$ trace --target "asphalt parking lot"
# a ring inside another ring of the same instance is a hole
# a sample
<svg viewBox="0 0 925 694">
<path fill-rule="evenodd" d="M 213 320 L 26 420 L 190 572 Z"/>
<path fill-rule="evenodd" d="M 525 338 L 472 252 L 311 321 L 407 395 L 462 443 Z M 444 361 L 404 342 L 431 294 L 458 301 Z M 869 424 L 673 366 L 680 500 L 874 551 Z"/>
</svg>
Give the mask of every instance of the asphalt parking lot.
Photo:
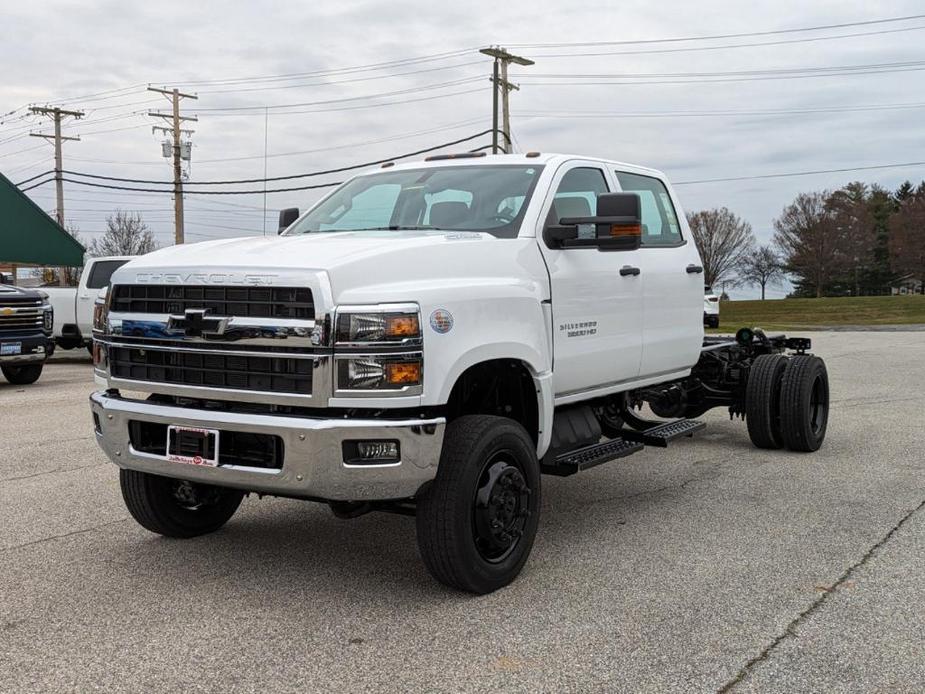
<svg viewBox="0 0 925 694">
<path fill-rule="evenodd" d="M 764 452 L 750 447 L 744 425 L 718 410 L 706 415 L 707 432 L 664 451 L 650 450 L 567 479 L 544 478 L 543 517 L 531 559 L 516 584 L 486 597 L 455 594 L 432 581 L 417 556 L 413 519 L 385 514 L 339 521 L 323 506 L 289 500 L 248 498 L 230 524 L 212 536 L 178 542 L 149 534 L 132 521 L 122 505 L 115 466 L 105 460 L 93 439 L 86 397 L 93 388 L 89 361 L 57 358 L 34 387 L 0 386 L 0 691 L 625 691 L 922 691 L 925 687 L 925 333 L 838 333 L 814 333 L 815 351 L 829 363 L 833 398 L 827 442 L 816 455 Z"/>
</svg>

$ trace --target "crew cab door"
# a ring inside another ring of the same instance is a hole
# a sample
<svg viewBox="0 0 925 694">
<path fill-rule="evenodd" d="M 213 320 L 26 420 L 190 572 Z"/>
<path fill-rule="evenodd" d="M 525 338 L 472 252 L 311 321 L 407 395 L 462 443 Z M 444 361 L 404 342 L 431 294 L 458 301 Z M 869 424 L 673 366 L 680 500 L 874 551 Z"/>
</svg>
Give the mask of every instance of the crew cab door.
<svg viewBox="0 0 925 694">
<path fill-rule="evenodd" d="M 633 272 L 639 269 L 639 251 L 603 251 L 595 247 L 573 248 L 551 248 L 543 241 L 543 228 L 537 230 L 538 241 L 550 274 L 554 369 L 553 382 L 556 396 L 564 396 L 636 379 L 639 369 L 642 340 L 642 276 Z M 544 226 L 555 224 L 563 217 L 582 217 L 595 215 L 597 196 L 614 190 L 612 174 L 597 163 L 569 162 L 557 171 L 542 211 Z M 594 225 L 579 227 L 579 238 L 595 235 Z"/>
<path fill-rule="evenodd" d="M 694 365 L 699 358 L 703 336 L 703 271 L 696 246 L 665 183 L 657 177 L 619 170 L 614 172 L 622 191 L 638 193 L 641 203 L 642 237 L 640 250 L 643 269 L 642 278 L 643 340 L 640 379 L 686 370 Z"/>
</svg>

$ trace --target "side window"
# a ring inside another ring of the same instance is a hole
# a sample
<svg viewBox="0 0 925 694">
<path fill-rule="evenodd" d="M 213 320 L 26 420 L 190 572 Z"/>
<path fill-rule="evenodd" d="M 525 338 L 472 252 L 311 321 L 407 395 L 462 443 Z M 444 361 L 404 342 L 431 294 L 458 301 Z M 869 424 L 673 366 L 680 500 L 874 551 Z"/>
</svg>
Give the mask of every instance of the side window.
<svg viewBox="0 0 925 694">
<path fill-rule="evenodd" d="M 557 224 L 561 218 L 572 217 L 586 217 L 593 216 L 596 212 L 598 195 L 609 192 L 604 173 L 600 168 L 575 168 L 567 172 L 560 182 L 553 199 L 553 206 L 551 212 L 552 219 L 551 224 Z M 579 238 L 593 238 L 596 232 L 594 224 L 579 225 Z"/>
<path fill-rule="evenodd" d="M 330 221 L 319 224 L 319 229 L 323 231 L 335 227 L 339 229 L 355 229 L 388 227 L 402 186 L 398 184 L 382 184 L 373 186 L 355 196 L 351 208 L 343 204 L 332 213 Z"/>
<path fill-rule="evenodd" d="M 684 242 L 676 214 L 667 190 L 662 182 L 656 178 L 617 171 L 615 174 L 623 191 L 636 193 L 640 195 L 643 232 L 641 246 L 646 247 L 673 246 Z"/>
<path fill-rule="evenodd" d="M 127 260 L 119 260 L 117 261 L 100 261 L 95 263 L 92 268 L 91 273 L 87 281 L 87 288 L 92 289 L 100 289 L 109 285 L 110 279 L 112 275 L 116 270 L 127 262 Z"/>
</svg>

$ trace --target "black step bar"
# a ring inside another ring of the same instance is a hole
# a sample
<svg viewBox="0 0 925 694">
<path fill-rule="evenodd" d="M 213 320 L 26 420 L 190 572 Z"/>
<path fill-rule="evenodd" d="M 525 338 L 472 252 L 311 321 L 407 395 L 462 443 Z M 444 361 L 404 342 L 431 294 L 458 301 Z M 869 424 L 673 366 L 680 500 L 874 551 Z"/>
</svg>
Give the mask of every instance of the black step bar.
<svg viewBox="0 0 925 694">
<path fill-rule="evenodd" d="M 661 423 L 641 431 L 629 430 L 622 432 L 623 438 L 629 441 L 635 441 L 650 446 L 666 448 L 670 442 L 683 436 L 690 436 L 706 427 L 704 422 L 696 420 L 681 419 Z"/>
<path fill-rule="evenodd" d="M 642 450 L 647 446 L 666 448 L 670 442 L 683 436 L 691 437 L 695 433 L 704 429 L 706 425 L 703 421 L 683 419 L 661 422 L 655 422 L 631 416 L 630 424 L 647 425 L 645 429 L 637 430 L 626 428 L 621 431 L 621 437 L 586 446 L 562 453 L 551 459 L 549 454 L 541 461 L 541 473 L 559 476 L 568 476 L 595 466 L 628 456 Z"/>
<path fill-rule="evenodd" d="M 555 458 L 551 464 L 541 464 L 541 473 L 559 476 L 568 476 L 589 468 L 636 453 L 644 448 L 644 444 L 619 438 L 617 438 L 561 454 Z"/>
</svg>

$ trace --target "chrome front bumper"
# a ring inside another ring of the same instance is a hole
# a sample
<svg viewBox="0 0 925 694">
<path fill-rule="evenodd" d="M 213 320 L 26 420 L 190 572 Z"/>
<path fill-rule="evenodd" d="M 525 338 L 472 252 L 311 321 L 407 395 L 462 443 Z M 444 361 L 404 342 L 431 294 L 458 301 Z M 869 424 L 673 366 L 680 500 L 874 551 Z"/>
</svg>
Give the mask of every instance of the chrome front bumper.
<svg viewBox="0 0 925 694">
<path fill-rule="evenodd" d="M 96 391 L 89 397 L 95 420 L 97 441 L 109 458 L 120 467 L 180 479 L 236 488 L 253 492 L 343 501 L 389 500 L 412 498 L 423 484 L 433 479 L 436 474 L 445 428 L 445 418 L 392 420 L 384 419 L 330 419 L 198 410 L 127 399 Z M 285 456 L 280 470 L 237 466 L 204 467 L 169 461 L 163 456 L 137 451 L 131 445 L 128 423 L 132 420 L 193 427 L 276 435 L 283 439 Z M 342 441 L 356 439 L 390 439 L 399 441 L 402 461 L 386 465 L 347 465 L 343 461 Z"/>
</svg>

